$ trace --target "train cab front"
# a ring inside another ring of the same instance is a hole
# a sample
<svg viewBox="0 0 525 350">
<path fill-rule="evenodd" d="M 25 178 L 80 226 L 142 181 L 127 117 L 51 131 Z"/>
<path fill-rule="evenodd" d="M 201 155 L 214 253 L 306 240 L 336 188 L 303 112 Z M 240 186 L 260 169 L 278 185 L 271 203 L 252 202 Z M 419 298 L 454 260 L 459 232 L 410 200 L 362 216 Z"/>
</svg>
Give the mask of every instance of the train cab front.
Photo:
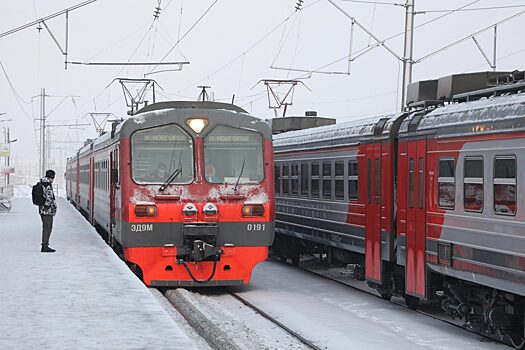
<svg viewBox="0 0 525 350">
<path fill-rule="evenodd" d="M 122 191 L 130 197 L 127 207 L 127 222 L 122 231 L 124 259 L 139 271 L 145 284 L 154 287 L 213 286 L 241 285 L 249 282 L 253 268 L 268 257 L 268 250 L 274 239 L 273 167 L 273 151 L 270 136 L 253 129 L 253 124 L 246 123 L 252 130 L 224 125 L 229 119 L 222 121 L 209 117 L 194 131 L 190 121 L 136 131 L 131 138 L 131 177 L 134 183 Z"/>
</svg>

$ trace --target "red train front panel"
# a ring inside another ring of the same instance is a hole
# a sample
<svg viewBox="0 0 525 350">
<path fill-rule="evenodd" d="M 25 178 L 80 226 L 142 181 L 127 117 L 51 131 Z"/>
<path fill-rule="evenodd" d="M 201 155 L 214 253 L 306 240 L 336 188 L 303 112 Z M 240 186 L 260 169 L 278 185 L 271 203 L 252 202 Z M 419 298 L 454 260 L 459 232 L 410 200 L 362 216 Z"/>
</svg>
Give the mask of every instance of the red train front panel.
<svg viewBox="0 0 525 350">
<path fill-rule="evenodd" d="M 224 111 L 200 110 L 165 113 L 161 117 L 154 115 L 148 116 L 147 122 L 120 130 L 122 135 L 131 135 L 120 140 L 120 188 L 114 198 L 121 198 L 120 210 L 122 218 L 116 218 L 115 238 L 122 246 L 125 260 L 137 266 L 147 286 L 215 285 L 248 284 L 254 266 L 268 257 L 268 247 L 272 244 L 274 235 L 273 152 L 269 129 L 266 124 L 246 115 L 232 115 Z M 205 127 L 197 132 L 193 130 L 188 120 L 197 116 L 204 121 Z"/>
</svg>

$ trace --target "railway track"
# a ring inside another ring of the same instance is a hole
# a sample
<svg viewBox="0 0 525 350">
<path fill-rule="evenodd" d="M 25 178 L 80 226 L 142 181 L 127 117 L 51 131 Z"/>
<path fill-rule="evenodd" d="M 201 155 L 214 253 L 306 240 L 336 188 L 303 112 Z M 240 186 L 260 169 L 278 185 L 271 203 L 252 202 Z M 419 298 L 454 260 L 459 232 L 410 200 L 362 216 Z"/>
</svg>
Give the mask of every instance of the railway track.
<svg viewBox="0 0 525 350">
<path fill-rule="evenodd" d="M 405 303 L 395 299 L 387 300 L 370 288 L 357 286 L 341 280 L 325 275 L 320 272 L 298 265 L 293 266 L 303 271 L 315 274 L 315 275 L 329 280 L 353 289 L 360 292 L 366 293 L 384 301 L 388 301 L 391 303 L 403 308 L 410 309 Z M 442 322 L 452 325 L 465 331 L 481 337 L 486 340 L 500 343 L 507 346 L 512 349 L 511 343 L 506 343 L 482 334 L 472 331 L 451 319 L 418 308 L 417 310 L 411 309 L 413 311 Z M 271 259 L 280 263 L 288 264 L 275 256 L 270 256 Z"/>
<path fill-rule="evenodd" d="M 247 348 L 254 349 L 273 349 L 324 350 L 307 339 L 228 288 L 219 288 L 214 290 L 206 289 L 196 289 L 192 290 L 180 289 L 173 289 L 165 290 L 163 295 L 169 302 L 186 320 L 191 327 L 215 350 L 239 350 Z"/>
<path fill-rule="evenodd" d="M 317 346 L 312 342 L 302 336 L 285 325 L 262 310 L 256 306 L 240 296 L 228 290 L 228 292 L 231 296 L 238 300 L 246 306 L 250 308 L 260 315 L 280 328 L 295 338 L 306 346 L 310 349 L 319 350 L 323 350 Z"/>
</svg>

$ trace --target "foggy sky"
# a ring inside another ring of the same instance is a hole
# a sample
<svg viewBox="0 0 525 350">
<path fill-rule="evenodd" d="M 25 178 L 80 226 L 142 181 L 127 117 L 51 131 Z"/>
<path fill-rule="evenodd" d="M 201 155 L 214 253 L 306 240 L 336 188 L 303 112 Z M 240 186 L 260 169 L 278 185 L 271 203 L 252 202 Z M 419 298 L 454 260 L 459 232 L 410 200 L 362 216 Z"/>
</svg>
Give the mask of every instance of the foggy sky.
<svg viewBox="0 0 525 350">
<path fill-rule="evenodd" d="M 305 74 L 270 69 L 271 65 L 282 67 L 314 70 L 349 54 L 350 21 L 326 0 L 317 1 L 305 0 L 303 11 L 295 12 L 295 0 L 219 0 L 168 56 L 165 61 L 191 61 L 181 72 L 168 72 L 151 75 L 163 88 L 156 100 L 195 100 L 199 93 L 196 85 L 210 85 L 216 99 L 229 103 L 235 93 L 237 104 L 260 118 L 272 117 L 264 86 L 257 82 L 263 79 L 293 79 Z M 0 39 L 0 60 L 20 98 L 20 106 L 4 74 L 0 70 L 0 114 L 0 120 L 10 118 L 11 136 L 20 140 L 12 146 L 13 156 L 22 159 L 37 159 L 38 132 L 33 131 L 39 124 L 33 120 L 39 116 L 40 101 L 35 97 L 43 87 L 50 96 L 46 101 L 49 124 L 89 123 L 88 112 L 108 112 L 124 117 L 127 110 L 120 86 L 116 83 L 106 87 L 116 77 L 140 78 L 151 68 L 71 66 L 64 70 L 64 58 L 45 29 L 40 32 L 34 27 Z M 87 62 L 114 61 L 159 61 L 210 6 L 213 0 L 162 0 L 160 19 L 153 22 L 153 12 L 158 0 L 100 0 L 69 14 L 69 60 Z M 327 75 L 315 74 L 304 82 L 311 91 L 301 86 L 296 87 L 293 104 L 287 115 L 303 115 L 306 110 L 317 110 L 319 115 L 337 118 L 338 122 L 393 112 L 399 108 L 401 63 L 380 46 L 354 61 L 349 75 Z M 418 59 L 430 52 L 525 9 L 517 7 L 508 9 L 458 12 L 416 29 L 414 33 L 414 58 Z M 472 40 L 463 43 L 414 66 L 413 81 L 430 79 L 455 73 L 490 69 Z M 404 31 L 404 7 L 338 1 L 339 5 L 381 39 Z M 4 32 L 81 2 L 81 0 L 21 1 L 2 1 L 0 7 L 0 32 Z M 499 26 L 497 40 L 498 70 L 525 69 L 525 49 L 520 38 L 525 28 L 525 15 Z M 78 145 L 73 142 L 96 136 L 94 126 L 87 126 L 82 129 L 51 128 L 52 157 L 71 155 Z M 457 8 L 473 1 L 444 1 L 416 0 L 416 11 Z M 64 16 L 47 21 L 60 43 L 64 46 L 65 20 Z M 364 32 L 356 29 L 353 44 L 354 52 L 374 42 Z M 525 4 L 521 1 L 480 0 L 469 8 Z M 493 31 L 488 31 L 476 37 L 491 59 Z M 402 56 L 403 36 L 386 42 L 398 55 Z M 437 17 L 444 13 L 428 13 L 416 15 L 416 26 Z M 334 72 L 346 72 L 349 63 L 344 60 L 323 69 Z M 287 21 L 254 47 L 262 37 L 288 17 Z"/>
</svg>

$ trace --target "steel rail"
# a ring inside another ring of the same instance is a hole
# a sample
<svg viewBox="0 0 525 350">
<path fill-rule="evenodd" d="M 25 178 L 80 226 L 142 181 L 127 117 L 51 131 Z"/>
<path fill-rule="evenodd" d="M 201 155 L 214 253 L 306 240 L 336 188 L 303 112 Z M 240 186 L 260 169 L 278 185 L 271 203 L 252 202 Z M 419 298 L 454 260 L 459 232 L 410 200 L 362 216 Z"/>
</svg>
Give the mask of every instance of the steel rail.
<svg viewBox="0 0 525 350">
<path fill-rule="evenodd" d="M 312 349 L 319 350 L 323 350 L 312 342 L 302 336 L 282 323 L 271 316 L 256 306 L 240 296 L 234 292 L 228 291 L 230 295 L 242 303 L 246 306 L 250 308 L 260 315 L 279 327 L 292 336 L 308 347 Z"/>
</svg>

